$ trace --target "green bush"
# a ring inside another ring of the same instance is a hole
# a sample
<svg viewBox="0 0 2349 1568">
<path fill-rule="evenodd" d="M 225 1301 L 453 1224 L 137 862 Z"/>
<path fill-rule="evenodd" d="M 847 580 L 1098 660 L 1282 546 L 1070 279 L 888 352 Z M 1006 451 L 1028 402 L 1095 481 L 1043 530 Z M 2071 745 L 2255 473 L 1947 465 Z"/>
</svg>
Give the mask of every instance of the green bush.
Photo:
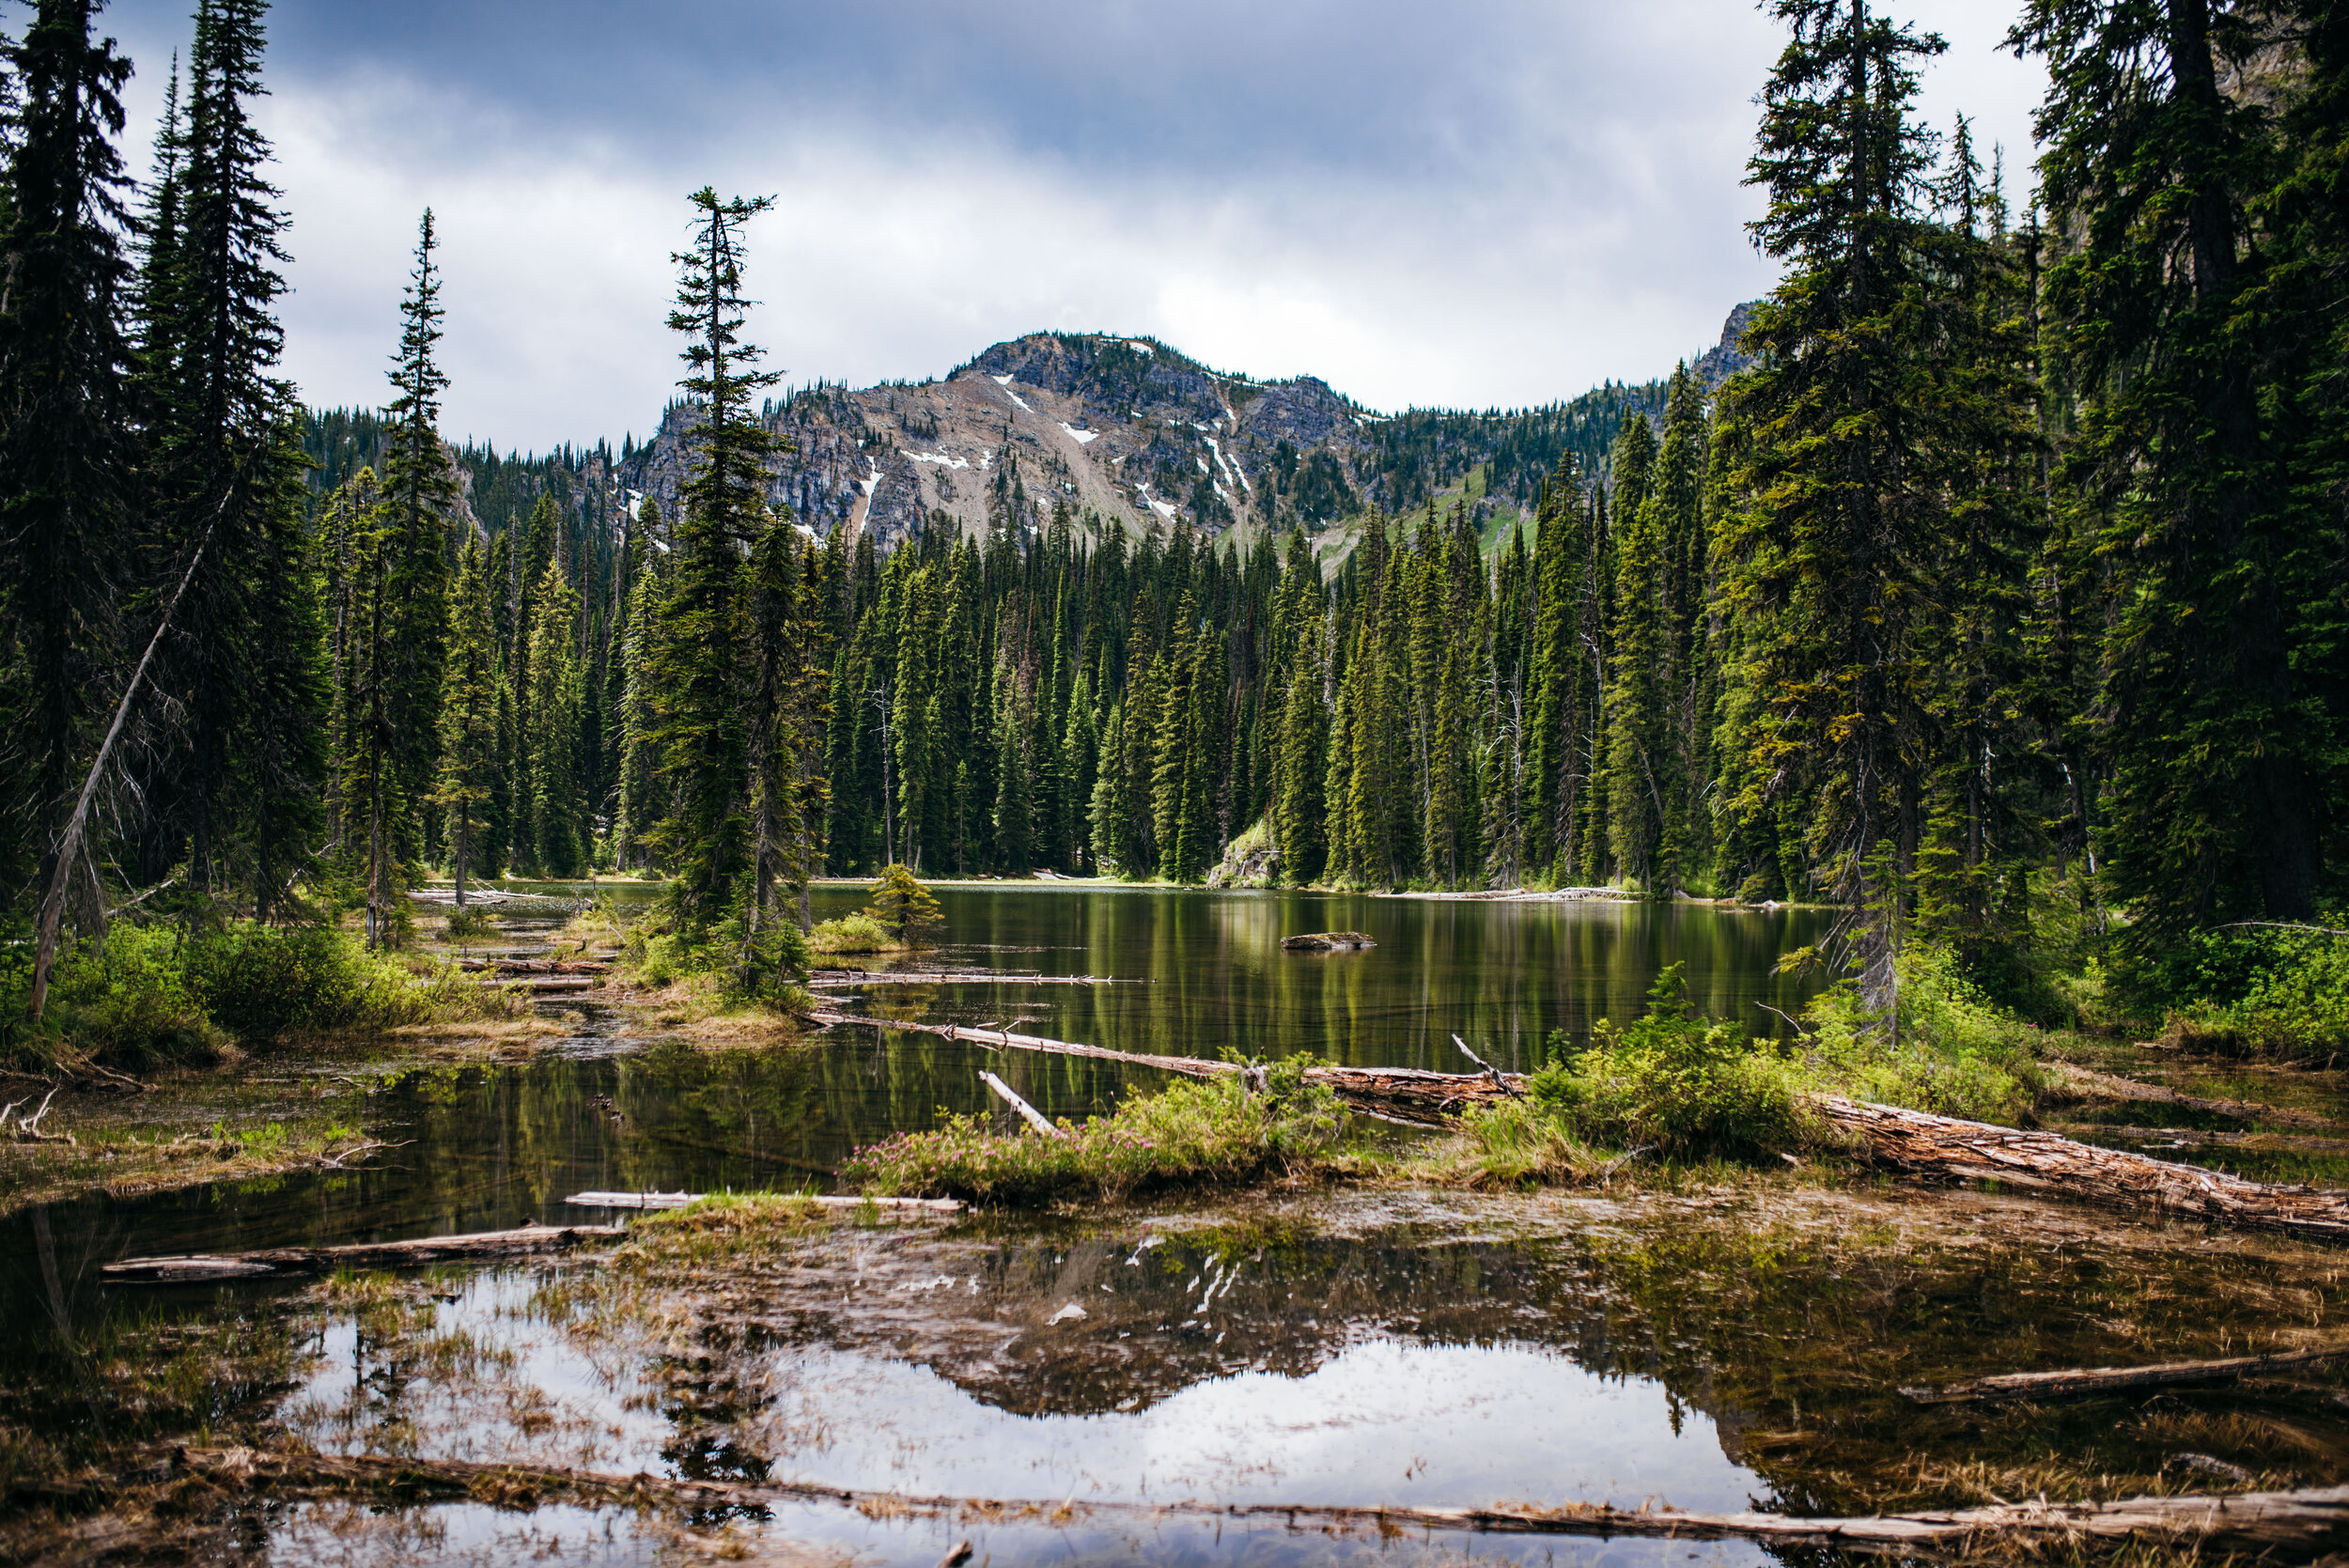
<svg viewBox="0 0 2349 1568">
<path fill-rule="evenodd" d="M 2347 916 L 2333 914 L 2317 926 L 2244 926 L 2196 934 L 2162 959 L 2162 999 L 2169 1006 L 2171 1034 L 2199 1047 L 2304 1056 L 2349 1049 L 2349 938 L 2339 931 Z"/>
<path fill-rule="evenodd" d="M 950 1116 L 937 1130 L 902 1134 L 855 1152 L 842 1167 L 842 1177 L 871 1194 L 956 1196 L 981 1202 L 1019 1203 L 1085 1195 L 1108 1199 L 1163 1186 L 1238 1182 L 1291 1169 L 1331 1148 L 1346 1126 L 1346 1112 L 1329 1089 L 1303 1082 L 1301 1060 L 1270 1070 L 1265 1092 L 1251 1094 L 1239 1075 L 1177 1082 L 1158 1094 L 1128 1100 L 1112 1114 L 1068 1128 L 1065 1138 L 995 1132 L 987 1115 Z"/>
<path fill-rule="evenodd" d="M 398 959 L 367 953 L 354 937 L 333 928 L 237 925 L 192 936 L 177 925 L 117 924 L 101 942 L 70 943 L 61 950 L 40 1032 L 23 1032 L 9 1042 L 19 1057 L 88 1056 L 129 1068 L 209 1062 L 233 1043 L 261 1044 L 294 1033 L 349 1028 L 384 1028 L 442 1018 L 509 1017 L 527 1004 L 445 965 L 418 975 Z M 30 981 L 29 963 L 0 971 L 0 1006 L 22 1019 Z"/>
<path fill-rule="evenodd" d="M 857 911 L 833 920 L 818 923 L 810 933 L 808 944 L 812 951 L 822 954 L 867 954 L 890 951 L 896 945 L 891 932 L 868 911 Z"/>
<path fill-rule="evenodd" d="M 2009 1121 L 2030 1104 L 2040 1031 L 1999 1009 L 1960 970 L 1958 959 L 1946 949 L 1922 944 L 1910 947 L 1895 958 L 1897 1030 L 1862 1000 L 1854 982 L 1843 981 L 1816 999 L 1806 1012 L 1801 1071 L 1807 1086 L 1861 1099 L 1976 1120 Z"/>
<path fill-rule="evenodd" d="M 102 943 L 71 945 L 59 953 L 44 1022 L 77 1051 L 131 1067 L 210 1062 L 233 1043 L 231 1033 L 209 1017 L 201 993 L 191 984 L 185 958 L 189 941 L 177 928 L 117 925 Z M 23 1008 L 12 996 L 8 1005 L 20 1014 Z"/>
<path fill-rule="evenodd" d="M 1665 968 L 1652 987 L 1647 1014 L 1621 1029 L 1603 1020 L 1588 1048 L 1532 1075 L 1531 1089 L 1536 1106 L 1558 1120 L 1579 1141 L 1621 1148 L 1641 1147 L 1672 1157 L 1760 1157 L 1809 1142 L 1812 1135 L 1797 1101 L 1795 1071 L 1769 1045 L 1693 1013 L 1687 1000 L 1684 965 Z"/>
</svg>

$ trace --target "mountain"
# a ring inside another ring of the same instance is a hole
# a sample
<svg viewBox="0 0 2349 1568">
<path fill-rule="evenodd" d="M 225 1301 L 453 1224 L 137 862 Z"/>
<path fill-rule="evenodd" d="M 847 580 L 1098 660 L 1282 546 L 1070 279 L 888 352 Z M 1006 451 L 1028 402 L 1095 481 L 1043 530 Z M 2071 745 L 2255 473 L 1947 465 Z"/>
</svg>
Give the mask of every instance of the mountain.
<svg viewBox="0 0 2349 1568">
<path fill-rule="evenodd" d="M 1141 529 L 1182 522 L 1209 536 L 1299 524 L 1340 547 L 1374 507 L 1392 516 L 1441 499 L 1468 498 L 1486 521 L 1530 509 L 1542 481 L 1570 451 L 1587 474 L 1597 470 L 1623 422 L 1636 412 L 1659 419 L 1666 382 L 1608 383 L 1567 402 L 1515 411 L 1418 410 L 1389 415 L 1367 410 L 1310 375 L 1269 382 L 1211 369 L 1155 338 L 1039 333 L 991 347 L 941 380 L 854 389 L 819 383 L 768 405 L 765 423 L 790 444 L 777 460 L 770 496 L 820 534 L 844 526 L 894 546 L 925 523 L 973 530 L 1010 514 L 1035 527 L 1065 503 L 1073 517 Z M 615 477 L 627 489 L 653 496 L 671 516 L 689 469 L 694 406 L 670 405 L 654 438 L 620 456 Z M 1710 389 L 1747 363 L 1735 346 L 1753 306 L 1733 310 L 1718 344 L 1688 363 Z"/>
</svg>

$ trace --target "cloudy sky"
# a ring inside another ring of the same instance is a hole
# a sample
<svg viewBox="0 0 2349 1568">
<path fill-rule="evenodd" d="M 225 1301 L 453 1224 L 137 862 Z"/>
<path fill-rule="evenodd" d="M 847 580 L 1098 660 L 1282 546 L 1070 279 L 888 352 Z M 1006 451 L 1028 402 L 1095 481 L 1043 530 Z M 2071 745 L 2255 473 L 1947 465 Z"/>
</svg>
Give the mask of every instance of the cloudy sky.
<svg viewBox="0 0 2349 1568">
<path fill-rule="evenodd" d="M 262 122 L 275 142 L 292 226 L 288 367 L 312 403 L 379 405 L 419 210 L 439 214 L 446 281 L 446 433 L 529 450 L 650 429 L 679 371 L 663 320 L 695 187 L 780 198 L 752 235 L 753 336 L 793 382 L 939 376 L 992 342 L 1043 328 L 1153 334 L 1217 366 L 1263 377 L 1312 372 L 1372 407 L 1525 405 L 1574 395 L 1603 379 L 1644 380 L 1714 340 L 1726 309 L 1775 279 L 1742 233 L 1758 199 L 1740 184 L 1761 85 L 1781 39 L 1767 15 L 1738 0 L 1462 0 L 1408 5 L 1387 0 L 1091 0 L 615 3 L 612 0 L 285 0 L 273 14 Z M 1897 11 L 1951 40 L 1925 78 L 1925 114 L 1941 126 L 1961 110 L 2007 148 L 2011 190 L 2028 183 L 2029 114 L 2042 78 L 1995 47 L 2013 7 L 1978 0 L 1914 0 Z M 118 0 L 101 19 L 136 61 L 131 153 L 143 164 L 172 50 L 185 47 L 187 0 Z"/>
</svg>

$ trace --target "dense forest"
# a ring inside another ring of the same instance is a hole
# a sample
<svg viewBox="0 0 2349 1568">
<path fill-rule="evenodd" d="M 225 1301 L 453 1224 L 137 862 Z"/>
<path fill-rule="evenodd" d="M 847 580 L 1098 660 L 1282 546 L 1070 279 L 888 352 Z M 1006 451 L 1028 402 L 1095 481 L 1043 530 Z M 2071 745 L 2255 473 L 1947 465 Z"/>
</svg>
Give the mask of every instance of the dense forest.
<svg viewBox="0 0 2349 1568">
<path fill-rule="evenodd" d="M 6 302 L 0 302 L 0 664 L 8 912 L 41 953 L 121 913 L 300 923 L 364 908 L 370 940 L 400 940 L 408 887 L 428 877 L 637 873 L 666 880 L 672 923 L 747 977 L 793 970 L 809 877 L 902 862 L 928 875 L 1055 873 L 1413 888 L 1609 884 L 1642 893 L 1834 902 L 1852 915 L 1832 962 L 1868 973 L 1924 939 L 2020 1001 L 2054 953 L 2104 944 L 2148 987 L 2192 935 L 2246 922 L 2310 924 L 2337 901 L 2349 849 L 2349 426 L 2342 393 L 2349 13 L 2333 4 L 2027 5 L 2009 42 L 2049 65 L 2036 192 L 2018 213 L 1962 118 L 1942 134 L 1917 117 L 1918 71 L 1943 45 L 1849 0 L 1778 0 L 1790 39 L 1766 86 L 1750 179 L 1769 199 L 1750 237 L 1785 272 L 1746 325 L 1745 369 L 1513 416 L 1482 483 L 1532 499 L 1532 524 L 1486 539 L 1446 442 L 1466 415 L 1408 414 L 1380 427 L 1388 514 L 1334 565 L 1297 531 L 1146 530 L 1035 505 L 1016 460 L 994 468 L 986 531 L 931 527 L 900 548 L 807 527 L 767 493 L 775 380 L 743 338 L 747 202 L 701 192 L 675 307 L 695 457 L 678 505 L 630 505 L 607 445 L 528 458 L 443 442 L 435 220 L 424 213 L 384 410 L 308 412 L 276 372 L 285 225 L 250 105 L 261 87 L 261 0 L 202 0 L 143 186 L 121 172 L 123 61 L 85 0 L 46 0 L 7 61 Z M 1344 485 L 1304 458 L 1283 487 Z"/>
</svg>

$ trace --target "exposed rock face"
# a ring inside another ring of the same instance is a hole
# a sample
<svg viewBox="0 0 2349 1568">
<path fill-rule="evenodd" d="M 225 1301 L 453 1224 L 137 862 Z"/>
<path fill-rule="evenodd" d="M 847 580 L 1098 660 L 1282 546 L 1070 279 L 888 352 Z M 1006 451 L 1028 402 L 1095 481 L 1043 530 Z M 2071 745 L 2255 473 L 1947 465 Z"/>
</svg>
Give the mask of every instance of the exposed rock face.
<svg viewBox="0 0 2349 1568">
<path fill-rule="evenodd" d="M 1408 505 L 1394 474 L 1423 481 L 1424 465 L 1395 458 L 1392 421 L 1361 409 L 1313 376 L 1265 383 L 1213 371 L 1156 340 L 1100 334 L 1040 334 L 995 345 L 941 380 L 851 389 L 820 385 L 770 408 L 766 423 L 790 445 L 776 460 L 769 496 L 819 534 L 869 532 L 887 550 L 923 527 L 1045 526 L 1056 507 L 1137 532 L 1182 525 L 1212 537 L 1243 523 L 1283 528 L 1298 519 L 1316 528 L 1365 501 Z M 652 441 L 618 465 L 622 485 L 653 497 L 673 517 L 688 473 L 696 407 L 671 406 Z M 1446 425 L 1419 442 L 1464 474 L 1500 436 L 1493 416 L 1420 414 L 1403 420 Z M 1734 340 L 1751 306 L 1739 306 L 1717 347 L 1695 363 L 1711 385 L 1735 368 Z"/>
</svg>

